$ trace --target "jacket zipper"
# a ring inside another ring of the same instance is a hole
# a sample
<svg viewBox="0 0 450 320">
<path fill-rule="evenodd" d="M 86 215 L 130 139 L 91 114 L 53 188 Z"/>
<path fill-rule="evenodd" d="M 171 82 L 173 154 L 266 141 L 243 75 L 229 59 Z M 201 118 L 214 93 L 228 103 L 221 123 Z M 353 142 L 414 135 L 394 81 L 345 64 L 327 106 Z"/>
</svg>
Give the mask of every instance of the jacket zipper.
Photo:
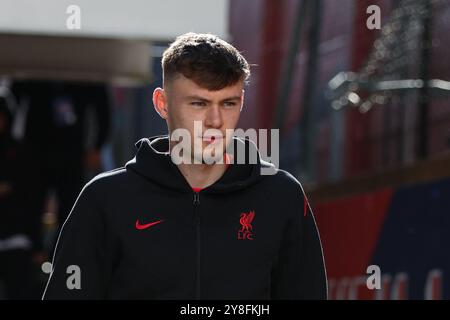
<svg viewBox="0 0 450 320">
<path fill-rule="evenodd" d="M 196 287 L 195 291 L 196 299 L 199 300 L 200 298 L 201 286 L 200 286 L 201 256 L 201 249 L 200 242 L 201 244 L 200 233 L 200 217 L 198 212 L 198 208 L 196 211 L 196 207 L 200 204 L 199 194 L 198 192 L 194 192 L 194 199 L 193 203 L 194 207 L 194 217 L 196 228 L 196 245 L 197 249 L 196 252 L 197 256 L 196 263 Z"/>
</svg>

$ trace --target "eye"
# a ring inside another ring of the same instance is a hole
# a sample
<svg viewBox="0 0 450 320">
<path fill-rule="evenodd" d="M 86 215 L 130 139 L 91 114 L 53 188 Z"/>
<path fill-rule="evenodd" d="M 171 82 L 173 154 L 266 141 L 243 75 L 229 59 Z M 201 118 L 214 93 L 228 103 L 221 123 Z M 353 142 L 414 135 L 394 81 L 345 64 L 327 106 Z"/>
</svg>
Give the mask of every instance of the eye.
<svg viewBox="0 0 450 320">
<path fill-rule="evenodd" d="M 202 101 L 194 101 L 189 103 L 191 104 L 189 105 L 198 106 L 206 106 L 206 103 Z"/>
<path fill-rule="evenodd" d="M 237 104 L 236 102 L 232 101 L 228 101 L 224 102 L 224 107 L 229 108 L 235 107 Z"/>
</svg>

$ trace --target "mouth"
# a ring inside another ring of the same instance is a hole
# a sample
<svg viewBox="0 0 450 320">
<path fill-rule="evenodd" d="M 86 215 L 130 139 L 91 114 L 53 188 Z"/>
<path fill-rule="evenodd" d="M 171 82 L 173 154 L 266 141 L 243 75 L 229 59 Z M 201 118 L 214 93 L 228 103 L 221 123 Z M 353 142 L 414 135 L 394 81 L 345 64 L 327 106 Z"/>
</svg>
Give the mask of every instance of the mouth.
<svg viewBox="0 0 450 320">
<path fill-rule="evenodd" d="M 203 136 L 202 139 L 202 141 L 209 143 L 213 143 L 217 141 L 219 141 L 223 138 L 220 136 Z"/>
</svg>

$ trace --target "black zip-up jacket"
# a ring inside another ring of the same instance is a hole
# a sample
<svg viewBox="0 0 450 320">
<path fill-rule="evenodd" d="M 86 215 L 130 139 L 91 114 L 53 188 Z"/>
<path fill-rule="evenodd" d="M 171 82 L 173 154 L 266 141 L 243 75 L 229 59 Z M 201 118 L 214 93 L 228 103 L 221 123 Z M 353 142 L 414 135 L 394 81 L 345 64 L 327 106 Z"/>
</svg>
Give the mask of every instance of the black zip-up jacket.
<svg viewBox="0 0 450 320">
<path fill-rule="evenodd" d="M 221 178 L 212 185 L 198 192 L 193 191 L 177 167 L 170 159 L 168 135 L 141 139 L 137 144 L 137 155 L 122 168 L 98 175 L 84 187 L 62 229 L 53 260 L 53 270 L 44 293 L 43 299 L 327 299 L 327 285 L 321 245 L 314 218 L 300 183 L 291 175 L 258 158 L 256 164 L 230 164 Z M 239 145 L 256 150 L 256 146 L 248 140 L 234 138 L 235 148 Z M 261 167 L 274 170 L 274 175 L 261 175 Z M 79 287 L 73 285 L 78 278 Z M 74 266 L 78 267 L 80 272 L 74 271 Z"/>
</svg>

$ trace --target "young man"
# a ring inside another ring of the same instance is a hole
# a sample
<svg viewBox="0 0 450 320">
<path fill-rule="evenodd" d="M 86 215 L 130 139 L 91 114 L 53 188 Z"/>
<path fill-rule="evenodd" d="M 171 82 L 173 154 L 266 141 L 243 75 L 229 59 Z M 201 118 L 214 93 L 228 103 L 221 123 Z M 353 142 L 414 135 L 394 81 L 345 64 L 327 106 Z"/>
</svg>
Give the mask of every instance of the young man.
<svg viewBox="0 0 450 320">
<path fill-rule="evenodd" d="M 123 167 L 97 176 L 84 187 L 63 227 L 53 259 L 53 269 L 43 299 L 325 299 L 327 295 L 326 278 L 321 246 L 313 215 L 300 184 L 294 177 L 257 157 L 256 162 L 234 163 L 239 155 L 232 152 L 228 155 L 226 146 L 234 145 L 234 150 L 257 151 L 256 146 L 248 140 L 227 135 L 225 131 L 236 128 L 244 99 L 244 84 L 250 74 L 248 63 L 234 47 L 213 35 L 187 33 L 177 38 L 165 52 L 162 59 L 164 87 L 154 90 L 153 101 L 156 110 L 167 122 L 169 135 L 141 139 L 136 145 L 137 155 Z M 201 150 L 216 145 L 223 146 L 209 154 L 216 160 L 225 157 L 228 161 L 207 162 Z M 182 140 L 191 147 L 176 153 L 178 132 L 185 133 Z M 272 168 L 275 174 L 261 175 L 262 168 Z M 194 125 L 198 120 L 201 124 L 200 131 Z"/>
</svg>

